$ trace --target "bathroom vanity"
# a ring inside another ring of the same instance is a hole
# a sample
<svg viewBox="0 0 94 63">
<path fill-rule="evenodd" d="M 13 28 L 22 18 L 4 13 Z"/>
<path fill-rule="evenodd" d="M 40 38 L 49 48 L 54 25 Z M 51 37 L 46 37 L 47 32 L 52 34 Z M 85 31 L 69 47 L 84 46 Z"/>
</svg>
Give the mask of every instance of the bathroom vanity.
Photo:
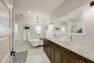
<svg viewBox="0 0 94 63">
<path fill-rule="evenodd" d="M 75 43 L 74 47 L 73 44 L 69 44 L 66 42 L 64 42 L 61 40 L 54 39 L 44 38 L 44 47 L 43 48 L 46 54 L 51 62 L 52 63 L 94 63 L 93 59 L 94 60 L 93 54 L 90 55 L 93 57 L 90 57 L 89 53 L 88 55 L 84 48 L 84 45 L 82 49 L 80 45 L 79 46 L 79 43 L 77 47 Z M 92 51 L 86 50 L 90 52 Z"/>
</svg>

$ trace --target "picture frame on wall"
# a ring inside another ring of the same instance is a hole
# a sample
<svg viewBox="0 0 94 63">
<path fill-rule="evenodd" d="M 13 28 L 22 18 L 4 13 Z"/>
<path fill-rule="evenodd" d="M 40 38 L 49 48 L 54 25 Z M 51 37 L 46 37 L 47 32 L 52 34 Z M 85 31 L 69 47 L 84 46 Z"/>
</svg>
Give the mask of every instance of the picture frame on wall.
<svg viewBox="0 0 94 63">
<path fill-rule="evenodd" d="M 23 26 L 24 31 L 25 30 L 31 30 L 31 25 L 25 24 Z"/>
</svg>

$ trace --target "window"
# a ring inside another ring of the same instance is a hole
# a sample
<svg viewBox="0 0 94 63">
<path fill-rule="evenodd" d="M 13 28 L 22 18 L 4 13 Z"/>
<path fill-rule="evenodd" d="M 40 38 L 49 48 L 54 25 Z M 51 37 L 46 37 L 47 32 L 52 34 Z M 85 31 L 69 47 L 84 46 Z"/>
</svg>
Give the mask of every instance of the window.
<svg viewBox="0 0 94 63">
<path fill-rule="evenodd" d="M 64 32 L 65 32 L 65 26 L 62 26 L 61 31 Z"/>
<path fill-rule="evenodd" d="M 36 23 L 35 28 L 36 33 L 41 34 L 42 32 L 42 30 L 41 25 L 37 24 Z"/>
</svg>

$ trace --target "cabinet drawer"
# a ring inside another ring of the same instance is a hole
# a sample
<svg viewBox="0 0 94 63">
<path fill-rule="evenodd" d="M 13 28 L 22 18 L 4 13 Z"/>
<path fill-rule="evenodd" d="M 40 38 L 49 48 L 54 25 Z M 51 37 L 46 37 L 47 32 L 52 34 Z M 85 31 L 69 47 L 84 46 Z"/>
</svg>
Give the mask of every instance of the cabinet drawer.
<svg viewBox="0 0 94 63">
<path fill-rule="evenodd" d="M 49 46 L 47 48 L 47 53 L 49 60 L 50 58 L 50 56 L 51 50 Z"/>
</svg>

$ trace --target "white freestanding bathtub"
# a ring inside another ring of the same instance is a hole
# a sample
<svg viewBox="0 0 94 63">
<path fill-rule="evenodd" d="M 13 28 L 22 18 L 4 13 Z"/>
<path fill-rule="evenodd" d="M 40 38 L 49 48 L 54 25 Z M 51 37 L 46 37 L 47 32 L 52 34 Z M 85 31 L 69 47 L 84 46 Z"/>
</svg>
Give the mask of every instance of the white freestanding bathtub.
<svg viewBox="0 0 94 63">
<path fill-rule="evenodd" d="M 43 41 L 39 39 L 30 39 L 29 41 L 31 46 L 36 47 L 42 45 L 43 45 Z"/>
</svg>

